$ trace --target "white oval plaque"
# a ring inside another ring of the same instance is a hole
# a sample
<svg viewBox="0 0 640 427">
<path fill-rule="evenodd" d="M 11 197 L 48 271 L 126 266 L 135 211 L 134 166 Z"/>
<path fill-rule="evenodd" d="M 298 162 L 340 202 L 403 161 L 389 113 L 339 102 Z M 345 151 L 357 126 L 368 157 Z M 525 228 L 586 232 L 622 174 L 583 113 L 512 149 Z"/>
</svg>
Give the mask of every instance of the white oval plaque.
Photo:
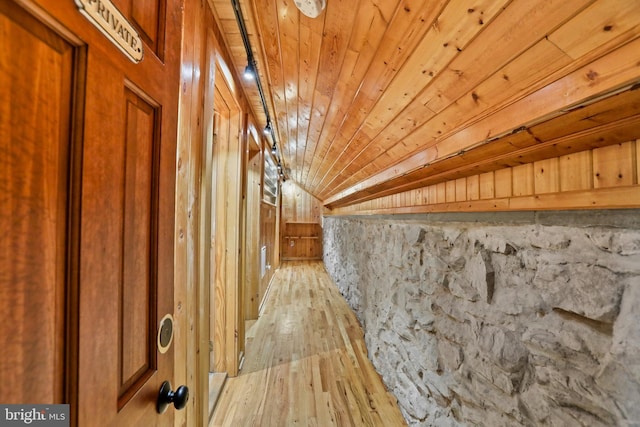
<svg viewBox="0 0 640 427">
<path fill-rule="evenodd" d="M 143 57 L 143 44 L 141 39 L 137 32 L 117 8 L 112 4 L 110 0 L 74 0 L 81 14 L 84 16 L 124 53 L 129 59 L 136 63 L 140 62 Z"/>
</svg>

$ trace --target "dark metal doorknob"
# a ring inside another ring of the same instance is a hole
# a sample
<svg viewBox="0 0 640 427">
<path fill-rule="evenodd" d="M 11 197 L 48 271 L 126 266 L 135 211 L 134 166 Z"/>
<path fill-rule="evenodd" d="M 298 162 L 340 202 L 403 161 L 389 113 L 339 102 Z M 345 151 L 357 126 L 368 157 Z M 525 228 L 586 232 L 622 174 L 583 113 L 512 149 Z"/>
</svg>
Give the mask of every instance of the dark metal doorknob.
<svg viewBox="0 0 640 427">
<path fill-rule="evenodd" d="M 169 381 L 164 381 L 161 386 L 157 401 L 157 412 L 160 414 L 166 411 L 168 405 L 172 403 L 177 410 L 183 409 L 187 404 L 189 397 L 189 388 L 183 385 L 178 387 L 175 392 L 171 390 L 171 385 Z"/>
</svg>

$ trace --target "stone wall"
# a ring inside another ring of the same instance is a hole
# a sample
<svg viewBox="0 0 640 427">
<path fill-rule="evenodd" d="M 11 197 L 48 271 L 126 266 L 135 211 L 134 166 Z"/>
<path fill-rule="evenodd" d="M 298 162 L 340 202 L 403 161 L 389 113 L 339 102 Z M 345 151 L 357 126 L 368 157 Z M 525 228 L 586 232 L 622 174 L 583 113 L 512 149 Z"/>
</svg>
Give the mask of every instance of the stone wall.
<svg viewBox="0 0 640 427">
<path fill-rule="evenodd" d="M 439 426 L 475 425 L 486 426 L 636 426 L 640 425 L 640 230 L 639 211 L 616 212 L 540 213 L 458 216 L 457 222 L 442 221 L 446 216 L 425 216 L 410 220 L 372 217 L 328 217 L 324 219 L 324 260 L 326 268 L 362 323 L 370 357 L 389 389 L 394 393 L 410 426 Z M 478 217 L 483 221 L 493 218 L 495 222 L 469 221 Z"/>
</svg>

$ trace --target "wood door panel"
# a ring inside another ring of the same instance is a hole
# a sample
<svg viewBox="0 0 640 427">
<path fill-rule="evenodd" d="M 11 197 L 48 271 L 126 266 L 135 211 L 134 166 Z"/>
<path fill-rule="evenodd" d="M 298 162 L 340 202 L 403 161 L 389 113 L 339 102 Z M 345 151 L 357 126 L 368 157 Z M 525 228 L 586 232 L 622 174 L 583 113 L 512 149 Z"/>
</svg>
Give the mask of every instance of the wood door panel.
<svg viewBox="0 0 640 427">
<path fill-rule="evenodd" d="M 157 198 L 154 190 L 157 186 L 157 171 L 158 146 L 156 139 L 158 125 L 156 108 L 130 90 L 125 88 L 126 133 L 124 162 L 123 169 L 125 174 L 123 190 L 124 198 L 123 214 L 124 226 L 122 239 L 123 245 L 123 275 L 121 283 L 120 314 L 120 406 L 133 395 L 156 368 L 153 328 L 157 314 L 155 308 L 155 296 L 157 292 L 157 282 L 154 273 L 157 265 L 156 228 L 157 221 L 155 213 Z"/>
<path fill-rule="evenodd" d="M 164 41 L 166 28 L 165 28 L 167 0 L 111 0 L 120 12 L 124 14 L 134 26 L 145 44 L 145 56 L 152 53 L 162 61 L 164 57 Z"/>
<path fill-rule="evenodd" d="M 165 29 L 163 24 L 165 15 L 166 1 L 160 0 L 132 0 L 132 11 L 131 15 L 134 21 L 137 25 L 141 33 L 141 37 L 159 58 L 163 58 L 163 37 Z"/>
<path fill-rule="evenodd" d="M 4 318 L 0 340 L 3 356 L 0 360 L 0 377 L 3 385 L 12 391 L 3 397 L 3 403 L 42 403 L 63 402 L 64 396 L 65 300 L 67 281 L 66 265 L 67 261 L 68 184 L 67 169 L 71 152 L 71 142 L 68 129 L 71 117 L 73 48 L 62 39 L 16 6 L 2 1 L 0 5 L 0 150 L 0 290 L 0 311 Z"/>
<path fill-rule="evenodd" d="M 171 16 L 157 12 L 158 30 L 168 45 L 163 63 L 153 54 L 150 46 L 144 46 L 148 54 L 138 65 L 130 61 L 79 12 L 73 1 L 45 0 L 0 1 L 0 232 L 0 308 L 9 326 L 0 333 L 0 345 L 7 354 L 0 359 L 0 378 L 12 391 L 3 403 L 71 403 L 71 425 L 173 425 L 174 408 L 158 416 L 155 405 L 161 381 L 173 379 L 173 349 L 160 355 L 155 342 L 160 318 L 173 311 L 173 260 L 175 149 L 181 25 L 178 1 L 159 0 L 158 5 L 173 4 Z M 131 6 L 125 15 L 131 21 Z"/>
<path fill-rule="evenodd" d="M 162 381 L 171 379 L 173 354 L 158 355 L 155 339 L 160 317 L 172 312 L 172 274 L 165 273 L 167 267 L 166 240 L 172 238 L 168 229 L 173 223 L 161 218 L 161 204 L 173 202 L 158 196 L 166 184 L 161 182 L 161 149 L 172 149 L 170 144 L 163 146 L 161 119 L 162 105 L 132 82 L 128 81 L 119 66 L 89 51 L 87 69 L 87 91 L 85 115 L 82 188 L 81 267 L 80 317 L 79 400 L 78 425 L 90 425 L 97 412 L 109 424 L 120 426 L 131 425 L 170 425 L 173 421 L 173 408 L 161 415 L 155 414 L 155 401 Z M 166 246 L 161 260 L 161 244 Z"/>
</svg>

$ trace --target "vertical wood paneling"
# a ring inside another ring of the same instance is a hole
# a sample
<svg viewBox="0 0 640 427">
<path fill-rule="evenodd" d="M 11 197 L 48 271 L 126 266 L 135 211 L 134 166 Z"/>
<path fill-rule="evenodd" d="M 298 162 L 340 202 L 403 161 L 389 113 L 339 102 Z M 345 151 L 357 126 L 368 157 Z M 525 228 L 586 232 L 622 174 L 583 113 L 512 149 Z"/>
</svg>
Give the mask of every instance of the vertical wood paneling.
<svg viewBox="0 0 640 427">
<path fill-rule="evenodd" d="M 421 200 L 422 200 L 421 204 L 424 205 L 430 203 L 429 200 L 430 195 L 429 192 L 429 187 L 426 187 L 422 188 L 422 195 Z"/>
<path fill-rule="evenodd" d="M 305 190 L 294 182 L 289 180 L 282 184 L 282 210 L 284 222 L 313 222 L 320 223 L 323 208 L 321 201 L 312 196 Z"/>
<path fill-rule="evenodd" d="M 626 142 L 628 143 L 618 144 L 593 150 L 594 188 L 603 188 L 627 185 L 632 185 L 634 180 L 633 171 L 633 147 L 633 142 Z"/>
<path fill-rule="evenodd" d="M 403 194 L 401 193 L 396 193 L 398 194 L 393 194 L 390 196 L 388 197 L 391 197 L 391 203 L 395 206 L 402 206 L 401 204 L 401 200 L 402 200 L 400 196 Z"/>
<path fill-rule="evenodd" d="M 239 366 L 238 358 L 244 345 L 243 338 L 244 319 L 242 315 L 244 304 L 241 300 L 243 291 L 240 286 L 241 240 L 243 226 L 242 209 L 242 190 L 244 183 L 242 156 L 245 139 L 240 139 L 240 130 L 243 126 L 238 100 L 233 98 L 232 88 L 234 83 L 225 79 L 225 63 L 218 55 L 217 60 L 214 106 L 216 113 L 214 144 L 215 148 L 214 157 L 216 162 L 215 173 L 216 186 L 215 203 L 215 289 L 213 297 L 214 320 L 213 331 L 215 366 L 217 372 L 226 372 L 231 376 L 237 375 Z"/>
<path fill-rule="evenodd" d="M 295 183 L 289 180 L 282 184 L 282 215 L 281 222 L 282 226 L 281 245 L 281 254 L 284 259 L 317 259 L 322 257 L 321 221 L 322 209 L 322 203 Z M 406 202 L 407 194 L 401 193 L 392 196 L 394 205 L 403 206 Z"/>
<path fill-rule="evenodd" d="M 455 202 L 456 200 L 456 182 L 454 181 L 447 181 L 446 183 L 445 196 L 447 203 L 450 202 Z"/>
<path fill-rule="evenodd" d="M 512 168 L 504 168 L 506 169 L 501 169 L 494 172 L 495 186 L 495 198 L 501 198 L 508 197 L 512 196 Z"/>
<path fill-rule="evenodd" d="M 455 191 L 455 201 L 466 201 L 467 199 L 467 179 L 465 178 L 460 178 L 455 181 L 456 188 Z"/>
<path fill-rule="evenodd" d="M 480 184 L 479 175 L 472 175 L 474 176 L 467 177 L 466 181 L 467 185 L 467 200 L 480 200 Z"/>
<path fill-rule="evenodd" d="M 214 53 L 208 50 L 213 46 L 207 45 L 206 35 L 213 24 L 213 17 L 205 4 L 197 0 L 184 0 L 181 70 L 176 174 L 175 239 L 175 283 L 174 304 L 175 334 L 174 340 L 175 384 L 191 384 L 193 396 L 184 411 L 175 411 L 175 425 L 197 425 L 197 420 L 208 418 L 208 382 L 206 376 L 197 373 L 209 371 L 209 354 L 208 350 L 209 332 L 209 311 L 208 286 L 198 281 L 198 246 L 199 188 L 198 179 L 205 140 L 211 142 L 212 133 L 211 124 L 213 114 L 204 115 L 203 107 L 210 111 L 213 104 L 213 93 L 205 100 L 205 84 L 212 84 L 213 78 L 208 59 Z M 200 351 L 203 339 L 206 343 L 206 351 Z M 199 316 L 201 307 L 205 315 Z"/>
<path fill-rule="evenodd" d="M 257 319 L 261 300 L 259 291 L 260 271 L 260 198 L 262 162 L 262 157 L 259 152 L 249 151 L 249 158 L 247 184 L 247 203 L 246 207 L 247 217 L 247 232 L 245 249 L 246 257 L 246 274 L 244 282 L 245 290 L 245 315 L 247 320 Z"/>
<path fill-rule="evenodd" d="M 226 354 L 228 350 L 228 345 L 226 340 L 227 316 L 226 271 L 227 266 L 225 254 L 226 233 L 227 227 L 225 179 L 226 173 L 226 153 L 228 149 L 229 139 L 228 111 L 219 111 L 222 107 L 218 90 L 216 85 L 216 92 L 214 104 L 216 108 L 214 123 L 214 156 L 215 162 L 214 173 L 216 183 L 215 198 L 215 240 L 214 244 L 215 252 L 215 280 L 214 291 L 211 296 L 212 303 L 211 330 L 214 346 L 214 361 L 213 372 L 227 372 Z"/>
<path fill-rule="evenodd" d="M 428 203 L 430 204 L 434 204 L 438 203 L 438 198 L 437 185 L 432 185 L 428 187 Z"/>
<path fill-rule="evenodd" d="M 635 141 L 634 142 L 634 147 L 636 155 L 635 159 L 636 179 L 634 183 L 635 184 L 640 184 L 640 139 Z"/>
<path fill-rule="evenodd" d="M 592 176 L 593 176 L 592 170 L 593 164 L 591 150 L 559 157 L 559 171 L 560 191 L 584 190 L 592 188 L 593 182 Z"/>
<path fill-rule="evenodd" d="M 443 182 L 436 185 L 436 199 L 437 203 L 446 203 L 447 201 L 447 193 L 446 195 L 447 183 Z"/>
<path fill-rule="evenodd" d="M 262 305 L 267 291 L 268 286 L 277 266 L 275 263 L 278 256 L 277 252 L 279 251 L 277 243 L 278 242 L 277 227 L 277 208 L 265 202 L 261 202 L 261 226 L 260 248 L 266 247 L 268 268 L 260 279 L 259 300 Z"/>
<path fill-rule="evenodd" d="M 533 166 L 534 170 L 534 188 L 535 194 L 554 193 L 560 191 L 559 174 L 558 168 L 559 163 L 558 158 L 552 158 L 546 160 L 535 162 Z"/>
<path fill-rule="evenodd" d="M 534 194 L 534 173 L 533 164 L 525 164 L 512 168 L 513 178 L 513 196 L 523 196 L 530 195 Z"/>
<path fill-rule="evenodd" d="M 488 172 L 486 173 L 480 174 L 479 179 L 480 195 L 480 199 L 492 199 L 495 197 L 494 173 L 492 172 Z"/>
<path fill-rule="evenodd" d="M 419 205 L 423 204 L 422 201 L 422 189 L 414 189 L 412 193 L 413 197 L 412 198 L 413 200 L 412 205 Z"/>
</svg>

